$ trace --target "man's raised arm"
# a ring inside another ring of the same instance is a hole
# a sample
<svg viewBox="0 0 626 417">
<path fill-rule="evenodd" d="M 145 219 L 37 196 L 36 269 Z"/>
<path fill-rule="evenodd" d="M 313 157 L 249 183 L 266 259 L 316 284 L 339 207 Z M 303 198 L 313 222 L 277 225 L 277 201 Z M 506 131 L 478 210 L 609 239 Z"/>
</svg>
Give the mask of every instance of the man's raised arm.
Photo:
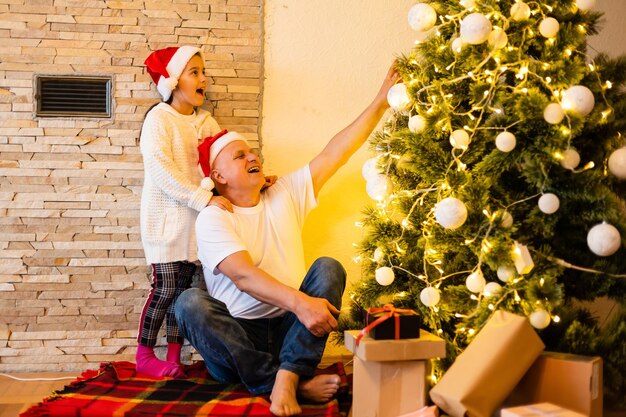
<svg viewBox="0 0 626 417">
<path fill-rule="evenodd" d="M 387 102 L 387 94 L 389 90 L 398 80 L 399 76 L 392 64 L 375 98 L 367 107 L 352 123 L 335 135 L 320 153 L 309 164 L 316 197 L 322 187 L 335 173 L 360 147 L 367 139 L 389 106 Z"/>
</svg>

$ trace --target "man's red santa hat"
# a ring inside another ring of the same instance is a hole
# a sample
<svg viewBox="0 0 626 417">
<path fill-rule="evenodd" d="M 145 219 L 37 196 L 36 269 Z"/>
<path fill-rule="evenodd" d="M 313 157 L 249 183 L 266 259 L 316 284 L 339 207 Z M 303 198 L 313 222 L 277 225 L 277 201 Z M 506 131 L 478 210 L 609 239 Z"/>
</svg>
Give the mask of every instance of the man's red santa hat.
<svg viewBox="0 0 626 417">
<path fill-rule="evenodd" d="M 230 132 L 226 129 L 213 136 L 205 138 L 203 142 L 198 146 L 199 158 L 199 166 L 205 178 L 203 179 L 201 184 L 202 188 L 210 190 L 214 188 L 214 183 L 210 177 L 211 173 L 211 167 L 219 153 L 230 143 L 236 141 L 244 141 L 247 145 L 247 140 L 237 132 Z"/>
<path fill-rule="evenodd" d="M 204 62 L 205 58 L 200 48 L 191 46 L 183 46 L 179 47 L 169 47 L 152 52 L 144 62 L 150 75 L 157 86 L 157 89 L 165 102 L 171 97 L 172 92 L 177 86 L 179 77 L 181 76 L 182 72 L 189 61 L 194 55 L 199 54 Z"/>
</svg>

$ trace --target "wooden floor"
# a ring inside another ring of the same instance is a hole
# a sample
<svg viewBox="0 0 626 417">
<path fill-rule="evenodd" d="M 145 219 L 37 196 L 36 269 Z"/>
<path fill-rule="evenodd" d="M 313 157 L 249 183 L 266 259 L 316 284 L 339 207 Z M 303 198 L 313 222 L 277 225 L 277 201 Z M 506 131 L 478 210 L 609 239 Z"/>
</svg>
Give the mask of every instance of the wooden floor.
<svg viewBox="0 0 626 417">
<path fill-rule="evenodd" d="M 16 417 L 22 412 L 27 410 L 30 406 L 38 403 L 46 397 L 50 396 L 54 390 L 62 389 L 66 385 L 78 376 L 81 372 L 67 373 L 17 373 L 12 375 L 24 379 L 32 379 L 57 378 L 64 377 L 69 379 L 50 381 L 46 380 L 42 381 L 37 380 L 21 381 L 16 380 L 0 375 L 0 417 Z"/>
</svg>

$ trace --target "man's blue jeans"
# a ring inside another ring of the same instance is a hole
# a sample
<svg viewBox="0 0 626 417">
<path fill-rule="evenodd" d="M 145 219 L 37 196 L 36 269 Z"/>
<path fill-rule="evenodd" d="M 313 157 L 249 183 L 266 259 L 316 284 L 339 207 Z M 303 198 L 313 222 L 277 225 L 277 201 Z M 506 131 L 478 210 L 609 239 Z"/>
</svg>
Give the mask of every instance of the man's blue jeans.
<svg viewBox="0 0 626 417">
<path fill-rule="evenodd" d="M 175 308 L 176 319 L 182 334 L 200 354 L 213 378 L 221 382 L 232 383 L 243 383 L 252 394 L 262 394 L 271 392 L 277 371 L 281 369 L 289 370 L 305 378 L 312 376 L 321 359 L 328 336 L 316 337 L 290 311 L 281 317 L 266 319 L 239 319 L 231 316 L 224 303 L 211 297 L 204 289 L 192 288 L 183 292 L 176 301 Z M 345 286 L 346 272 L 339 262 L 331 258 L 324 257 L 316 260 L 307 273 L 300 288 L 307 295 L 326 299 L 340 310 L 342 296 Z"/>
</svg>

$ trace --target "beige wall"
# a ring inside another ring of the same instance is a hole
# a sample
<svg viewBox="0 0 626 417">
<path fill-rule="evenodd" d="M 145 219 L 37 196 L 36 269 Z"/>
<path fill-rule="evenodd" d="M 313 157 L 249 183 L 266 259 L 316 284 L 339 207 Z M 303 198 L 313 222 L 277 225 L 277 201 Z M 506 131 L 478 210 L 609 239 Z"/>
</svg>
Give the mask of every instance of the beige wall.
<svg viewBox="0 0 626 417">
<path fill-rule="evenodd" d="M 407 23 L 407 13 L 415 0 L 396 0 L 391 7 L 388 2 L 377 0 L 324 0 L 306 1 L 270 0 L 265 2 L 264 89 L 261 133 L 266 167 L 271 173 L 283 174 L 306 163 L 319 152 L 332 136 L 353 120 L 372 99 L 395 56 L 410 49 L 415 37 Z M 372 156 L 365 145 L 322 190 L 319 206 L 308 219 L 304 231 L 306 256 L 309 263 L 319 256 L 333 256 L 344 264 L 352 281 L 360 277 L 360 268 L 351 260 L 357 253 L 351 243 L 360 241 L 362 230 L 355 227 L 355 222 L 361 219 L 361 210 L 372 201 L 365 192 L 365 183 L 361 175 L 361 167 L 365 159 Z"/>
</svg>

